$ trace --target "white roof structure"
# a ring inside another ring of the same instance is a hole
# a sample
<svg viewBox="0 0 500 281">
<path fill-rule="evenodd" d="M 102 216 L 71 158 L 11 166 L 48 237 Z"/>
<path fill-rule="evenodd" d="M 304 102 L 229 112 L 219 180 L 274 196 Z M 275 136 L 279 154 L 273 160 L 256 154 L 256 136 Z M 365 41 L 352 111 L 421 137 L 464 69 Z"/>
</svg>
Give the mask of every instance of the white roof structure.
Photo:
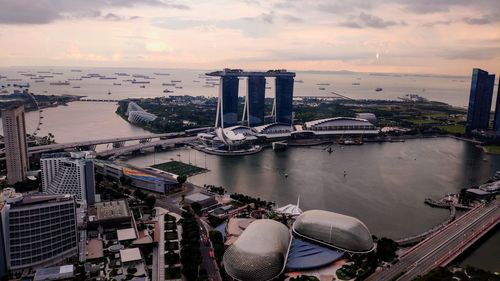
<svg viewBox="0 0 500 281">
<path fill-rule="evenodd" d="M 366 119 L 347 117 L 335 117 L 331 118 L 328 118 L 315 120 L 303 123 L 306 128 L 310 128 L 328 123 L 335 123 L 335 125 L 350 126 L 365 125 L 363 124 L 369 123 L 366 125 L 372 125 Z"/>
<path fill-rule="evenodd" d="M 292 204 L 289 204 L 279 208 L 275 209 L 276 212 L 292 216 L 297 216 L 303 213 L 303 211 L 299 208 L 300 198 L 301 197 L 299 197 L 296 205 Z"/>
<path fill-rule="evenodd" d="M 293 233 L 299 236 L 334 248 L 353 253 L 364 253 L 372 251 L 374 247 L 373 239 L 369 230 L 361 221 L 353 217 L 327 211 L 319 210 L 309 210 L 297 217 L 292 227 Z"/>
<path fill-rule="evenodd" d="M 118 229 L 117 231 L 117 235 L 118 241 L 123 241 L 136 239 L 137 237 L 134 229 L 132 228 L 129 228 L 125 229 Z"/>
<path fill-rule="evenodd" d="M 120 258 L 122 263 L 130 262 L 135 261 L 142 260 L 141 254 L 139 248 L 128 248 L 130 249 L 126 249 L 120 250 Z"/>
<path fill-rule="evenodd" d="M 226 273 L 234 279 L 244 281 L 262 280 L 263 281 L 273 279 L 281 274 L 284 269 L 291 239 L 290 233 L 287 227 L 281 223 L 273 220 L 264 219 L 252 222 L 241 235 L 232 246 L 229 247 L 224 254 L 223 261 Z"/>
<path fill-rule="evenodd" d="M 72 265 L 63 265 L 65 266 L 60 266 L 44 268 L 41 268 L 36 271 L 34 278 L 35 281 L 39 281 L 58 280 L 64 279 L 66 280 L 74 277 L 74 266 Z"/>
<path fill-rule="evenodd" d="M 216 135 L 224 144 L 232 146 L 235 146 L 243 144 L 246 140 L 245 134 L 241 133 L 235 133 L 232 129 L 233 127 L 230 128 L 217 128 L 215 131 Z"/>
</svg>

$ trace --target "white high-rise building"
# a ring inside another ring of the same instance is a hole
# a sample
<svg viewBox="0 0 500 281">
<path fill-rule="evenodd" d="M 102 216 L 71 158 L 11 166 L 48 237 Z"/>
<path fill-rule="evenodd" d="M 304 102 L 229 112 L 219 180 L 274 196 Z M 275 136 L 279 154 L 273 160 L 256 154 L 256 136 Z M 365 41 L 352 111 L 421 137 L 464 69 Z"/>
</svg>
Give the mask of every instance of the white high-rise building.
<svg viewBox="0 0 500 281">
<path fill-rule="evenodd" d="M 42 179 L 42 185 L 43 191 L 49 194 L 70 194 L 74 196 L 76 200 L 80 202 L 84 201 L 91 206 L 95 203 L 95 190 L 94 165 L 90 152 L 78 152 L 76 153 L 62 153 L 44 154 L 41 159 Z"/>
<path fill-rule="evenodd" d="M 13 184 L 25 180 L 28 167 L 28 159 L 26 134 L 25 121 L 24 106 L 19 106 L 8 109 L 2 111 L 2 116 L 4 137 L 7 173 L 7 179 L 9 184 Z"/>
</svg>

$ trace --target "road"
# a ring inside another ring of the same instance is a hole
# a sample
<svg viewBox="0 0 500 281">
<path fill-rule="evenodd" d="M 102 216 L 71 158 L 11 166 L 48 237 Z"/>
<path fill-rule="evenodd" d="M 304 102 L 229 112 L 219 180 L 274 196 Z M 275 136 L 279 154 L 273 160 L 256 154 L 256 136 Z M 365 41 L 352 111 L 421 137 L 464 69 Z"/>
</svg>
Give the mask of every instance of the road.
<svg viewBox="0 0 500 281">
<path fill-rule="evenodd" d="M 194 141 L 198 137 L 182 137 L 180 138 L 173 138 L 171 139 L 154 141 L 127 146 L 122 147 L 103 151 L 97 153 L 97 155 L 102 156 L 117 156 L 125 154 L 137 150 L 151 148 L 156 146 L 169 145 L 173 145 L 183 143 L 188 143 Z"/>
<path fill-rule="evenodd" d="M 389 268 L 375 273 L 365 280 L 374 281 L 389 280 L 410 281 L 419 276 L 424 274 L 437 267 L 444 265 L 457 255 L 457 250 L 463 250 L 472 244 L 479 236 L 483 235 L 483 230 L 487 229 L 496 224 L 500 221 L 500 201 L 496 200 L 486 205 L 483 205 L 468 212 L 441 230 L 437 232 L 414 247 L 400 258 L 398 262 Z"/>
<path fill-rule="evenodd" d="M 213 250 L 208 238 L 209 227 L 201 220 L 197 217 L 198 224 L 200 228 L 200 250 L 202 257 L 202 267 L 206 269 L 207 272 L 211 279 L 215 281 L 221 281 L 220 273 L 215 261 L 210 254 Z M 171 195 L 167 196 L 163 196 L 157 197 L 156 206 L 164 208 L 170 211 L 181 215 L 183 211 L 178 204 L 182 197 L 182 195 L 187 195 L 201 189 L 197 186 L 188 182 L 184 183 L 184 191 Z"/>
</svg>

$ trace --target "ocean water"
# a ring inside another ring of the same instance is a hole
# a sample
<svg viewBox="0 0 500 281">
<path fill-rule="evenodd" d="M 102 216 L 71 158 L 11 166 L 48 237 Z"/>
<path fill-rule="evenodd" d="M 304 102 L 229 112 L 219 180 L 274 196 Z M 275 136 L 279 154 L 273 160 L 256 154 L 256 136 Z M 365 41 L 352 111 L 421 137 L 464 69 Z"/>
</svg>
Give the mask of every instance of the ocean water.
<svg viewBox="0 0 500 281">
<path fill-rule="evenodd" d="M 210 86 L 204 77 L 205 73 L 214 70 L 156 69 L 107 68 L 15 67 L 0 68 L 0 75 L 8 78 L 0 78 L 0 85 L 5 85 L 9 83 L 29 83 L 31 91 L 36 94 L 51 94 L 58 95 L 67 94 L 82 95 L 91 98 L 107 98 L 120 99 L 138 97 L 155 97 L 167 95 L 163 91 L 167 89 L 174 91 L 168 95 L 218 96 L 218 86 Z M 294 96 L 313 96 L 336 97 L 332 92 L 356 99 L 389 99 L 393 100 L 408 94 L 417 94 L 432 100 L 444 102 L 455 106 L 466 107 L 468 103 L 468 97 L 470 89 L 470 77 L 417 75 L 337 72 L 312 72 L 297 71 Z M 68 81 L 71 85 L 50 85 L 51 82 L 66 81 L 70 79 L 79 79 L 89 73 L 118 78 L 114 80 L 105 80 L 97 78 L 86 78 L 76 81 Z M 144 75 L 155 79 L 147 80 L 140 78 L 134 78 L 141 81 L 149 81 L 149 84 L 144 84 L 145 88 L 141 88 L 141 84 L 133 84 L 127 80 L 134 79 L 133 75 Z M 38 75 L 52 75 L 52 78 L 45 78 L 43 82 L 38 83 L 19 72 Z M 272 97 L 274 89 L 274 79 L 268 78 L 267 83 L 266 96 Z M 240 96 L 244 95 L 246 91 L 246 80 L 240 80 Z M 177 81 L 174 86 L 163 86 L 162 83 L 171 83 L 172 79 Z M 125 73 L 131 76 L 119 76 L 114 73 Z M 6 81 L 9 79 L 22 79 L 22 81 Z M 82 72 L 71 72 L 72 68 Z M 376 88 L 382 88 L 382 91 L 375 91 Z M 113 85 L 115 82 L 122 85 Z M 156 75 L 160 73 L 169 75 Z"/>
</svg>

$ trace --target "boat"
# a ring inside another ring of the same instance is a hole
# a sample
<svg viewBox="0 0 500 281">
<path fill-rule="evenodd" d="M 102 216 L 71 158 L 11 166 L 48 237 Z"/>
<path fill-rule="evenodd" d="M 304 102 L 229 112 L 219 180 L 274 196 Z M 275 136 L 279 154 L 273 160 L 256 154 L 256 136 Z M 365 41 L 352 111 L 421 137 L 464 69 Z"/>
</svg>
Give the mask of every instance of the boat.
<svg viewBox="0 0 500 281">
<path fill-rule="evenodd" d="M 383 89 L 381 88 L 376 88 L 375 91 L 378 92 L 383 91 Z"/>
<path fill-rule="evenodd" d="M 145 88 L 146 86 L 145 85 L 141 85 L 140 88 Z"/>
<path fill-rule="evenodd" d="M 315 85 L 322 86 L 330 86 L 330 83 L 318 83 Z"/>
<path fill-rule="evenodd" d="M 39 80 L 34 80 L 34 82 L 39 83 L 40 82 L 44 82 L 44 80 L 42 79 L 37 79 Z"/>
<path fill-rule="evenodd" d="M 180 80 L 171 80 L 172 83 L 179 83 L 183 81 Z"/>
<path fill-rule="evenodd" d="M 153 73 L 155 75 L 164 76 L 168 76 L 171 74 L 167 73 Z"/>
<path fill-rule="evenodd" d="M 80 81 L 84 79 L 81 78 L 72 78 L 68 79 L 68 81 Z"/>
<path fill-rule="evenodd" d="M 193 80 L 192 82 L 197 83 L 201 82 L 198 80 Z"/>
<path fill-rule="evenodd" d="M 113 83 L 113 85 L 117 86 L 121 86 L 121 83 Z"/>
<path fill-rule="evenodd" d="M 357 82 L 353 82 L 355 83 L 352 83 L 352 85 L 359 85 L 361 84 Z"/>
<path fill-rule="evenodd" d="M 322 87 L 317 88 L 320 90 L 326 90 L 324 89 L 326 88 Z"/>
<path fill-rule="evenodd" d="M 179 89 L 183 89 L 183 87 L 181 86 L 177 86 L 174 88 Z"/>
<path fill-rule="evenodd" d="M 108 89 L 108 95 L 111 95 L 111 93 Z"/>
<path fill-rule="evenodd" d="M 115 80 L 118 78 L 114 77 L 99 77 L 99 79 L 104 80 Z"/>
<path fill-rule="evenodd" d="M 50 85 L 69 85 L 71 84 L 67 81 L 61 81 L 57 82 L 51 82 Z"/>
<path fill-rule="evenodd" d="M 129 74 L 120 72 L 115 72 L 115 75 L 120 76 L 129 76 Z"/>
<path fill-rule="evenodd" d="M 65 73 L 59 72 L 52 72 L 53 75 L 62 75 Z"/>
<path fill-rule="evenodd" d="M 79 86 L 75 86 L 71 87 L 76 89 L 77 88 L 82 88 Z"/>
<path fill-rule="evenodd" d="M 342 138 L 342 139 L 337 140 L 337 143 L 343 145 L 362 145 L 363 143 L 364 142 L 360 139 L 355 139 L 355 140 L 347 138 L 347 139 Z"/>
<path fill-rule="evenodd" d="M 69 71 L 74 72 L 82 72 L 82 70 L 78 69 L 72 69 Z"/>
<path fill-rule="evenodd" d="M 167 89 L 166 89 L 162 92 L 167 93 L 171 93 L 174 91 Z"/>
<path fill-rule="evenodd" d="M 138 81 L 134 79 L 130 82 L 133 84 L 148 84 L 151 82 L 147 81 Z"/>
<path fill-rule="evenodd" d="M 162 86 L 176 86 L 176 84 L 174 83 L 162 83 Z"/>
<path fill-rule="evenodd" d="M 295 80 L 295 83 L 304 83 L 304 81 L 302 80 Z"/>
</svg>

